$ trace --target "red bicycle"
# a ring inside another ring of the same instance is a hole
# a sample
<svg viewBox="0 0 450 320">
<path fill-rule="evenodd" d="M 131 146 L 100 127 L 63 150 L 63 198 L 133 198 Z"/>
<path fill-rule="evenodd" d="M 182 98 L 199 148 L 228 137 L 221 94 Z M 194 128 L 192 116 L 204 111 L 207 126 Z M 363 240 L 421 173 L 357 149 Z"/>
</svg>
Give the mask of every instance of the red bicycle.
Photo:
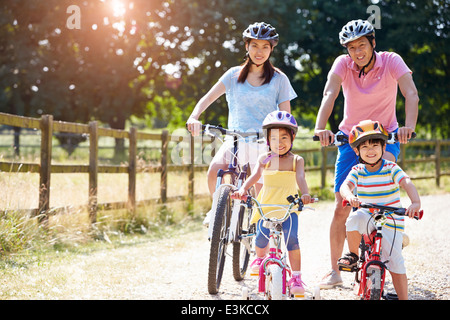
<svg viewBox="0 0 450 320">
<path fill-rule="evenodd" d="M 385 279 L 385 275 L 387 268 L 384 262 L 380 260 L 382 249 L 381 243 L 382 237 L 382 227 L 387 215 L 394 213 L 398 215 L 405 215 L 406 209 L 373 204 L 361 203 L 360 208 L 374 209 L 375 212 L 373 216 L 376 229 L 369 235 L 363 234 L 360 246 L 360 256 L 357 265 L 352 268 L 339 266 L 340 271 L 355 272 L 355 280 L 353 284 L 355 292 L 362 300 L 379 300 L 382 298 L 395 300 L 396 296 L 392 294 L 388 296 L 383 294 Z M 422 209 L 417 216 L 413 217 L 417 220 L 420 220 L 424 214 Z M 349 205 L 348 200 L 343 200 L 343 206 Z"/>
</svg>

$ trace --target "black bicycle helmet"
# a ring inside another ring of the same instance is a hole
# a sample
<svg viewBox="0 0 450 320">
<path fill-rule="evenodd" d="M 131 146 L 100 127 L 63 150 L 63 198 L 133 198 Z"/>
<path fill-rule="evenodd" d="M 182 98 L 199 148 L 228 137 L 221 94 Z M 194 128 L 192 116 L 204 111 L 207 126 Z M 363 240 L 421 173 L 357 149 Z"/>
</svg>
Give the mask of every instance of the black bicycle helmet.
<svg viewBox="0 0 450 320">
<path fill-rule="evenodd" d="M 244 43 L 252 39 L 262 40 L 266 40 L 270 42 L 273 48 L 276 46 L 279 40 L 279 36 L 274 27 L 264 22 L 255 22 L 257 23 L 250 24 L 247 28 L 243 33 L 243 37 Z"/>
<path fill-rule="evenodd" d="M 339 38 L 341 45 L 345 47 L 350 42 L 358 39 L 362 37 L 371 35 L 375 36 L 375 30 L 372 24 L 366 20 L 357 19 L 359 20 L 353 20 L 348 22 L 342 29 L 339 34 Z"/>
</svg>

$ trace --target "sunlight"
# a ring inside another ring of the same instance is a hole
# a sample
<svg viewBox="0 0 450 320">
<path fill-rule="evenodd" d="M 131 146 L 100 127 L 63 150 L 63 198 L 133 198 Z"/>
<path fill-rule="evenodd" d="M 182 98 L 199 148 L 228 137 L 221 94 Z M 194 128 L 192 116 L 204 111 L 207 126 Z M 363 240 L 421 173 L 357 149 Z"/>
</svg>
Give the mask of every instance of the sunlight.
<svg viewBox="0 0 450 320">
<path fill-rule="evenodd" d="M 126 11 L 125 5 L 122 1 L 118 0 L 111 0 L 111 6 L 113 11 L 113 15 L 116 17 L 121 17 L 125 15 Z"/>
</svg>

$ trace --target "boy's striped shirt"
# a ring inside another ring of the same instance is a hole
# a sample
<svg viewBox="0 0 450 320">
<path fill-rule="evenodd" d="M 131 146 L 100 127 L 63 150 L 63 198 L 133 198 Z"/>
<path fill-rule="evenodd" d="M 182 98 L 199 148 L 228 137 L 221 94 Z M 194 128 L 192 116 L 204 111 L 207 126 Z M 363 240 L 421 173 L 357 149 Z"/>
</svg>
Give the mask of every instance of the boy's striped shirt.
<svg viewBox="0 0 450 320">
<path fill-rule="evenodd" d="M 363 202 L 373 204 L 397 207 L 402 207 L 400 199 L 400 194 L 399 183 L 408 176 L 396 163 L 383 159 L 381 168 L 376 172 L 368 172 L 364 164 L 359 164 L 354 166 L 347 177 L 346 180 L 354 185 L 357 189 L 358 198 Z M 404 216 L 392 214 L 392 216 L 388 215 L 385 226 L 392 229 L 397 228 L 397 230 L 404 231 Z"/>
</svg>

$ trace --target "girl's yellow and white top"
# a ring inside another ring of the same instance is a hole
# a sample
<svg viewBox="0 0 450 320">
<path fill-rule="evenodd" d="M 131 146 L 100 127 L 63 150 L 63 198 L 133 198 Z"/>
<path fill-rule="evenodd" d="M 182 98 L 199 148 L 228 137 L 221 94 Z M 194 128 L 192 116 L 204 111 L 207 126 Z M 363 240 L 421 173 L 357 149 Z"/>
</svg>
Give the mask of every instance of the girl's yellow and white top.
<svg viewBox="0 0 450 320">
<path fill-rule="evenodd" d="M 266 170 L 271 162 L 267 163 L 263 172 L 263 186 L 257 198 L 260 204 L 283 205 L 290 205 L 286 198 L 290 195 L 294 195 L 299 193 L 296 178 L 296 165 L 297 157 L 294 155 L 293 166 L 293 171 Z M 280 207 L 261 207 L 266 217 L 282 218 L 286 212 L 286 208 Z M 259 210 L 255 208 L 251 221 L 251 223 L 256 223 L 261 217 Z"/>
</svg>

